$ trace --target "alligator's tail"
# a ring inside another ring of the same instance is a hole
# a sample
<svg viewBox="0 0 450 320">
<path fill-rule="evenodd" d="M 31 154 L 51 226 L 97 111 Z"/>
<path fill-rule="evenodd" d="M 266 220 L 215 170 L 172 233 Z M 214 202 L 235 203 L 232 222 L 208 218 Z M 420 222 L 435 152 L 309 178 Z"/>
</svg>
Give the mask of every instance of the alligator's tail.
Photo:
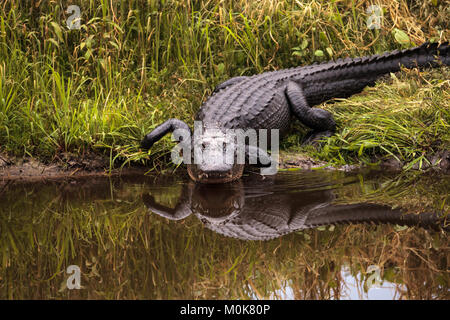
<svg viewBox="0 0 450 320">
<path fill-rule="evenodd" d="M 412 68 L 417 67 L 421 68 L 426 67 L 436 67 L 442 64 L 446 65 L 450 65 L 450 47 L 448 42 L 439 44 L 426 42 L 420 46 L 414 48 L 402 50 L 397 50 L 380 55 L 371 56 L 366 58 L 369 64 L 375 63 L 375 68 L 377 72 L 385 73 L 398 71 L 402 65 L 407 68 Z"/>
<path fill-rule="evenodd" d="M 361 223 L 376 224 L 396 224 L 404 226 L 416 226 L 428 229 L 449 231 L 449 227 L 446 223 L 445 219 L 434 213 L 427 212 L 419 214 L 404 214 L 398 209 L 392 209 L 388 206 L 366 203 L 361 204 L 339 205 L 323 208 L 310 214 L 305 222 L 305 226 L 310 228 L 323 225 L 336 224 L 357 224 Z"/>
<path fill-rule="evenodd" d="M 354 94 L 362 91 L 364 87 L 372 85 L 382 76 L 391 72 L 395 72 L 400 71 L 402 65 L 407 68 L 416 68 L 437 67 L 441 65 L 450 65 L 450 46 L 448 42 L 439 44 L 426 42 L 422 45 L 414 48 L 402 50 L 397 50 L 379 55 L 375 55 L 358 58 L 349 58 L 311 66 L 307 76 L 299 80 L 302 84 L 310 105 L 315 105 L 333 98 L 346 98 Z"/>
</svg>

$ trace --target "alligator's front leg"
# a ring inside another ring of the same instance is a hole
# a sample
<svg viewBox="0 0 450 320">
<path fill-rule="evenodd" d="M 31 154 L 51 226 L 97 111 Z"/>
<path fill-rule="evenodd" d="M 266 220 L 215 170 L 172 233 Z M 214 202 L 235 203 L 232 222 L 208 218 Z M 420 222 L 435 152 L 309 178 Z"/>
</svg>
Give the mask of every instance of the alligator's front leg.
<svg viewBox="0 0 450 320">
<path fill-rule="evenodd" d="M 174 209 L 164 206 L 160 204 L 155 201 L 154 197 L 149 194 L 144 194 L 142 197 L 145 205 L 149 210 L 161 216 L 171 220 L 180 220 L 185 218 L 192 213 L 190 206 L 189 199 L 182 199 Z"/>
<path fill-rule="evenodd" d="M 292 81 L 288 83 L 286 90 L 286 95 L 292 111 L 299 120 L 305 125 L 313 129 L 305 138 L 304 144 L 308 144 L 313 143 L 323 137 L 328 137 L 334 134 L 336 128 L 336 124 L 330 112 L 319 108 L 311 108 L 308 103 L 301 87 L 302 86 Z"/>
<path fill-rule="evenodd" d="M 162 124 L 158 126 L 152 131 L 145 136 L 141 142 L 141 147 L 145 149 L 150 149 L 154 143 L 158 141 L 165 135 L 170 132 L 180 129 L 186 130 L 191 133 L 189 126 L 184 122 L 180 120 L 176 119 L 169 119 Z"/>
</svg>

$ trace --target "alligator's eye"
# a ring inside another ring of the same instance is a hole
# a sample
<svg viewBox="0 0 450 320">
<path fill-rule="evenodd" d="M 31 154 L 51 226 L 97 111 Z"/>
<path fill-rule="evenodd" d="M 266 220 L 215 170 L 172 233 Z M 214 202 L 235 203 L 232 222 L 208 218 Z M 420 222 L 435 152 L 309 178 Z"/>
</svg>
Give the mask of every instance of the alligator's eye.
<svg viewBox="0 0 450 320">
<path fill-rule="evenodd" d="M 206 149 L 206 143 L 202 143 L 202 145 L 201 143 L 202 149 Z"/>
</svg>

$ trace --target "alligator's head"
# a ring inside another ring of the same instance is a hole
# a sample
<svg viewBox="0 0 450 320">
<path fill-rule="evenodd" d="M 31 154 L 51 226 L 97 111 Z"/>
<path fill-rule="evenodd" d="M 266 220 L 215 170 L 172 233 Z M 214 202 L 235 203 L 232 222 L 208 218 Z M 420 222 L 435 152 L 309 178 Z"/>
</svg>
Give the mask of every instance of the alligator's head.
<svg viewBox="0 0 450 320">
<path fill-rule="evenodd" d="M 224 183 L 236 180 L 242 177 L 245 164 L 238 161 L 237 145 L 235 143 L 234 137 L 225 134 L 219 130 L 206 130 L 203 134 L 193 137 L 192 141 L 193 151 L 193 157 L 191 163 L 187 165 L 188 174 L 194 181 L 202 183 Z"/>
<path fill-rule="evenodd" d="M 244 169 L 244 165 L 230 165 L 218 166 L 206 164 L 202 165 L 191 164 L 187 166 L 187 170 L 190 177 L 196 182 L 212 184 L 217 183 L 224 183 L 234 181 L 241 178 Z"/>
<path fill-rule="evenodd" d="M 195 184 L 191 199 L 191 211 L 205 223 L 212 223 L 221 224 L 225 223 L 242 212 L 245 204 L 244 190 L 242 181 L 236 181 L 225 185 L 221 184 L 209 185 L 199 184 Z"/>
</svg>

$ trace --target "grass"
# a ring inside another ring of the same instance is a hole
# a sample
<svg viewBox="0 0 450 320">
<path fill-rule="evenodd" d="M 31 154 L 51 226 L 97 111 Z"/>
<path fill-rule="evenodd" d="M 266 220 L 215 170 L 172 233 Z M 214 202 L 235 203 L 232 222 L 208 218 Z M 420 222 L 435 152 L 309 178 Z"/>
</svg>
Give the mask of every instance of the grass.
<svg viewBox="0 0 450 320">
<path fill-rule="evenodd" d="M 414 70 L 405 70 L 399 74 L 391 74 L 390 78 L 379 82 L 375 87 L 367 88 L 360 94 L 348 99 L 344 99 L 331 103 L 327 103 L 320 106 L 333 113 L 339 128 L 338 132 L 326 141 L 319 150 L 309 150 L 313 155 L 320 159 L 339 165 L 350 163 L 375 163 L 381 159 L 393 158 L 403 163 L 403 169 L 410 169 L 414 167 L 422 168 L 431 163 L 431 156 L 450 148 L 450 68 L 444 67 L 440 70 L 421 72 Z M 302 138 L 292 135 L 285 144 L 285 148 L 291 151 L 303 151 L 298 146 Z M 301 133 L 303 128 L 297 128 Z"/>
<path fill-rule="evenodd" d="M 139 151 L 138 143 L 144 134 L 168 118 L 176 117 L 191 123 L 195 113 L 216 84 L 233 76 L 252 74 L 348 56 L 360 56 L 413 46 L 428 40 L 445 40 L 449 38 L 447 19 L 450 10 L 444 1 L 376 1 L 384 10 L 382 30 L 369 30 L 366 25 L 368 1 L 318 1 L 294 2 L 281 0 L 245 1 L 103 1 L 79 0 L 82 22 L 80 30 L 68 30 L 65 24 L 69 15 L 65 11 L 70 3 L 52 1 L 42 2 L 11 0 L 0 4 L 0 151 L 21 157 L 31 156 L 43 161 L 51 161 L 63 153 L 85 154 L 92 153 L 109 156 L 112 166 L 125 163 L 145 163 L 151 168 L 172 166 L 167 159 L 172 144 L 167 137 L 148 152 Z M 299 142 L 305 130 L 296 123 L 283 148 L 297 150 L 336 164 L 366 162 L 375 157 L 391 156 L 406 162 L 406 168 L 424 160 L 425 155 L 449 149 L 449 93 L 448 68 L 442 71 L 421 73 L 411 72 L 367 90 L 361 95 L 344 101 L 336 101 L 325 106 L 335 115 L 339 126 L 338 134 L 327 141 L 322 150 L 299 149 Z"/>
</svg>

